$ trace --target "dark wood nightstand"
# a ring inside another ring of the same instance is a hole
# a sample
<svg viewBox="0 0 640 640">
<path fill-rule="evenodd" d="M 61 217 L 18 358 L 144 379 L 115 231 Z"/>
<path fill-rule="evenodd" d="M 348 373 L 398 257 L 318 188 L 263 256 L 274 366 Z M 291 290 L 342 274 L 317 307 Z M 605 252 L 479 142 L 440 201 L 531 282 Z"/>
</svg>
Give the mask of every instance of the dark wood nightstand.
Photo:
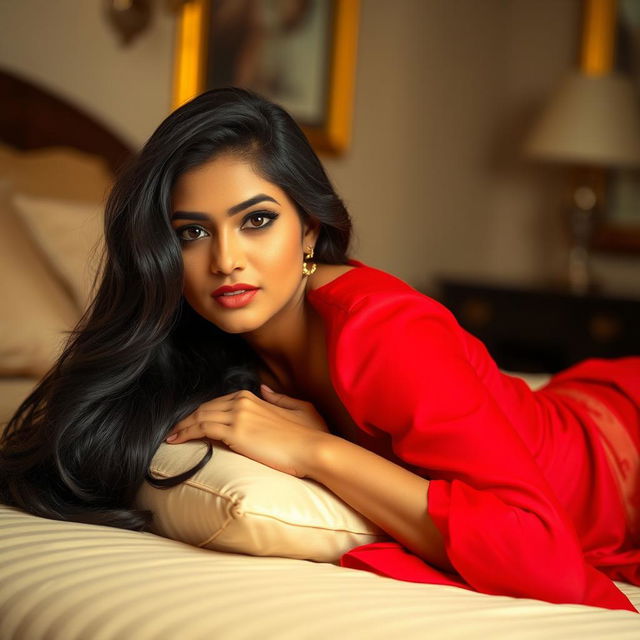
<svg viewBox="0 0 640 640">
<path fill-rule="evenodd" d="M 453 312 L 461 326 L 480 339 L 501 368 L 513 371 L 555 373 L 581 360 L 591 357 L 619 357 L 640 354 L 640 299 L 609 297 L 602 295 L 577 296 L 566 292 L 541 288 L 475 283 L 444 277 L 439 280 L 436 298 Z"/>
</svg>

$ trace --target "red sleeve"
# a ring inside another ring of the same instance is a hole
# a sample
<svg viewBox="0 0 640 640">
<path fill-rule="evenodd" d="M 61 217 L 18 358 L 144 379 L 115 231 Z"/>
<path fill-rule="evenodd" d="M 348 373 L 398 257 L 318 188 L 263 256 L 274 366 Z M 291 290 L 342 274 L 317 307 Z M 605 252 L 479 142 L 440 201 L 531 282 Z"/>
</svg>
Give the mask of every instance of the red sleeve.
<svg viewBox="0 0 640 640">
<path fill-rule="evenodd" d="M 343 324 L 335 337 L 337 390 L 354 420 L 367 429 L 384 431 L 390 435 L 394 452 L 405 462 L 423 469 L 430 483 L 426 498 L 428 512 L 444 538 L 446 551 L 454 568 L 473 589 L 484 593 L 533 598 L 558 603 L 575 603 L 636 611 L 626 597 L 609 578 L 586 563 L 575 530 L 525 444 L 467 360 L 462 330 L 449 310 L 425 295 L 402 294 L 389 296 L 372 295 L 360 300 L 342 319 Z"/>
</svg>

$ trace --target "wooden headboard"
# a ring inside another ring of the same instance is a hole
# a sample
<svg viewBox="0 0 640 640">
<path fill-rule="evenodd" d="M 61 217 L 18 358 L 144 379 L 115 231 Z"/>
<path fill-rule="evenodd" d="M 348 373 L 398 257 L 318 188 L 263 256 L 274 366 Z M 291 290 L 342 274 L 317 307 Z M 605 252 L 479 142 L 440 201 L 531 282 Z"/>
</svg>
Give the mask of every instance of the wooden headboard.
<svg viewBox="0 0 640 640">
<path fill-rule="evenodd" d="M 48 90 L 12 73 L 0 69 L 0 139 L 13 147 L 26 150 L 52 146 L 63 146 L 75 148 L 104 158 L 111 169 L 115 172 L 124 161 L 133 154 L 133 150 L 103 124 L 65 99 Z"/>
</svg>

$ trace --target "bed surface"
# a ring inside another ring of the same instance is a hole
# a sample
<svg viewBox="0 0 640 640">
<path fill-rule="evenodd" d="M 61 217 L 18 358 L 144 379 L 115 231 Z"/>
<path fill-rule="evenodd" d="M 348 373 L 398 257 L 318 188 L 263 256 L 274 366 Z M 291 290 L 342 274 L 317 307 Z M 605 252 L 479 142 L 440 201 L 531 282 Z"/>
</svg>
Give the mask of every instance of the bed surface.
<svg viewBox="0 0 640 640">
<path fill-rule="evenodd" d="M 579 605 L 556 605 L 534 600 L 485 595 L 453 587 L 403 582 L 353 569 L 295 559 L 247 556 L 201 549 L 151 534 L 100 526 L 41 519 L 0 504 L 0 635 L 3 639 L 90 640 L 160 640 L 220 638 L 231 640 L 264 638 L 322 640 L 332 637 L 369 640 L 395 638 L 574 638 L 584 640 L 608 638 L 633 639 L 640 638 L 640 615 L 632 612 L 607 610 Z M 618 586 L 640 607 L 640 588 L 617 582 Z"/>
</svg>

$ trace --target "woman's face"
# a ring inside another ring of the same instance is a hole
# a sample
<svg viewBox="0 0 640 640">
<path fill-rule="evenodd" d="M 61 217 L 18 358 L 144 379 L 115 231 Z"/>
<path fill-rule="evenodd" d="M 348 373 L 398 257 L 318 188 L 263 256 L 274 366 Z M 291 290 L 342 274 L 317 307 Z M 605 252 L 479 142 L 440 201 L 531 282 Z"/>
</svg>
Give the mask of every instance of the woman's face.
<svg viewBox="0 0 640 640">
<path fill-rule="evenodd" d="M 181 244 L 184 267 L 184 297 L 194 310 L 224 331 L 231 333 L 244 333 L 256 330 L 277 314 L 304 300 L 305 283 L 302 268 L 306 248 L 315 246 L 318 230 L 305 229 L 304 237 L 301 221 L 294 204 L 281 188 L 256 174 L 250 163 L 229 155 L 221 156 L 181 175 L 176 182 L 172 193 L 171 222 Z M 235 297 L 212 295 L 219 287 L 241 283 L 257 289 L 252 294 Z"/>
</svg>

